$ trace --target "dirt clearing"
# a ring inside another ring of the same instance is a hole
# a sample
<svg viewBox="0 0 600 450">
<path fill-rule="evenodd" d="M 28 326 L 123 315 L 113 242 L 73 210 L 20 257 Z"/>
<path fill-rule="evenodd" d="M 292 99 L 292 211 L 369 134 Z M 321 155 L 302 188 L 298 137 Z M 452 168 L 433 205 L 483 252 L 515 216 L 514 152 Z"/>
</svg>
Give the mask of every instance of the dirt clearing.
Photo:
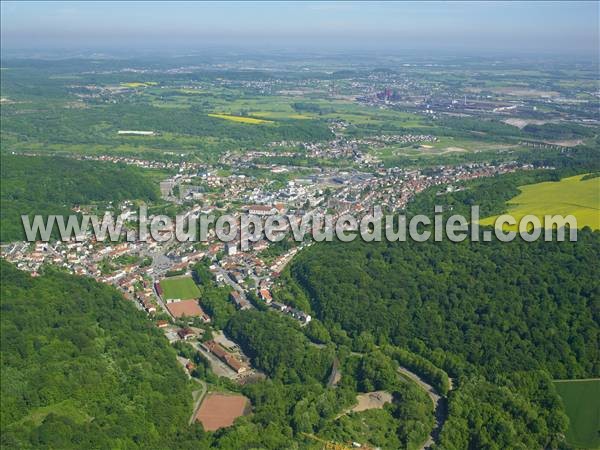
<svg viewBox="0 0 600 450">
<path fill-rule="evenodd" d="M 359 412 L 371 409 L 381 409 L 387 403 L 392 403 L 392 396 L 389 392 L 385 391 L 375 391 L 370 393 L 360 394 L 357 397 L 358 404 L 351 410 L 354 412 Z"/>
<path fill-rule="evenodd" d="M 203 425 L 205 430 L 210 431 L 214 431 L 226 427 L 231 426 L 236 418 L 245 415 L 249 412 L 249 402 L 247 398 L 241 395 L 217 393 L 209 393 L 206 397 L 197 412 L 196 419 Z"/>
</svg>

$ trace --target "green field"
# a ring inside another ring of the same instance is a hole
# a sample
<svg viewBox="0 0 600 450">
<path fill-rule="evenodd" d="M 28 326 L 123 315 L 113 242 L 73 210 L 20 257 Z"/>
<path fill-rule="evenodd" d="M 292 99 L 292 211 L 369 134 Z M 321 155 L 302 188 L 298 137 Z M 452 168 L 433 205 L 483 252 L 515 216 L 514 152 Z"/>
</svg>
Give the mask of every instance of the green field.
<svg viewBox="0 0 600 450">
<path fill-rule="evenodd" d="M 375 107 L 361 105 L 349 100 L 329 99 L 287 95 L 255 96 L 245 95 L 239 90 L 214 87 L 208 91 L 199 92 L 181 89 L 175 90 L 178 95 L 174 95 L 164 98 L 160 90 L 149 90 L 139 95 L 144 95 L 155 106 L 166 108 L 188 108 L 201 102 L 204 107 L 210 106 L 213 111 L 209 116 L 237 122 L 258 124 L 262 122 L 253 121 L 264 119 L 267 123 L 273 120 L 304 120 L 308 119 L 319 120 L 326 120 L 337 119 L 346 121 L 356 125 L 380 127 L 385 126 L 390 126 L 398 132 L 397 128 L 425 128 L 422 118 L 418 115 L 399 111 L 382 109 Z M 299 102 L 308 103 L 322 111 L 301 111 L 294 109 L 293 105 Z"/>
<path fill-rule="evenodd" d="M 600 379 L 594 379 L 592 380 L 580 380 L 556 381 L 555 384 L 557 390 L 563 401 L 568 416 L 570 420 L 570 425 L 566 435 L 567 442 L 574 447 L 585 449 L 600 449 Z"/>
<path fill-rule="evenodd" d="M 160 285 L 163 291 L 163 298 L 166 299 L 182 299 L 180 300 L 197 298 L 200 296 L 200 292 L 191 277 L 183 276 L 185 277 L 177 277 L 165 279 L 160 282 Z"/>
<path fill-rule="evenodd" d="M 595 230 L 600 229 L 600 177 L 583 180 L 584 175 L 578 175 L 573 177 L 565 178 L 557 182 L 546 182 L 523 186 L 519 187 L 521 193 L 507 202 L 508 208 L 507 214 L 513 215 L 517 222 L 525 215 L 532 214 L 538 217 L 543 222 L 544 215 L 553 215 L 557 214 L 565 216 L 570 214 L 576 216 L 578 228 L 588 226 Z M 493 216 L 480 220 L 481 225 L 493 225 L 497 216 Z"/>
</svg>

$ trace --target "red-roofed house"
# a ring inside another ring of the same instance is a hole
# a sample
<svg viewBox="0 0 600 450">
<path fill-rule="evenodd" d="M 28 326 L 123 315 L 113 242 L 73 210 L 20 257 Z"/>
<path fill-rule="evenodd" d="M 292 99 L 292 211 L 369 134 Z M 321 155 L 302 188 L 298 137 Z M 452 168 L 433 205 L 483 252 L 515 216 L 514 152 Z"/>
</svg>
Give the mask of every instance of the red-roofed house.
<svg viewBox="0 0 600 450">
<path fill-rule="evenodd" d="M 270 292 L 266 289 L 260 289 L 259 292 L 260 297 L 268 304 L 270 304 L 272 301 L 272 297 Z"/>
</svg>

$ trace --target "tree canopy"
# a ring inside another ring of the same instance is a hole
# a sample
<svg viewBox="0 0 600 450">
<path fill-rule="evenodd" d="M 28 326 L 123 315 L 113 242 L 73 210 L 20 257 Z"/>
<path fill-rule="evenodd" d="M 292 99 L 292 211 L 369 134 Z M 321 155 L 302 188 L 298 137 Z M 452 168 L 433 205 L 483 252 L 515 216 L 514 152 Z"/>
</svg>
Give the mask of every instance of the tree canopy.
<svg viewBox="0 0 600 450">
<path fill-rule="evenodd" d="M 95 202 L 118 202 L 128 199 L 136 199 L 150 201 L 158 199 L 158 186 L 138 168 L 121 164 L 92 161 L 84 161 L 60 157 L 32 157 L 1 154 L 0 175 L 2 180 L 0 195 L 2 206 L 0 217 L 0 241 L 25 240 L 21 219 L 21 215 L 41 215 L 46 216 L 50 214 L 65 215 L 73 214 L 71 208 L 75 205 L 83 205 Z"/>
<path fill-rule="evenodd" d="M 86 278 L 75 277 L 49 268 L 44 276 L 33 278 L 1 260 L 2 279 L 1 292 L 1 385 L 2 395 L 1 424 L 3 448 L 169 448 L 175 436 L 187 423 L 192 406 L 192 399 L 187 379 L 175 358 L 175 353 L 159 330 L 115 289 Z"/>
</svg>

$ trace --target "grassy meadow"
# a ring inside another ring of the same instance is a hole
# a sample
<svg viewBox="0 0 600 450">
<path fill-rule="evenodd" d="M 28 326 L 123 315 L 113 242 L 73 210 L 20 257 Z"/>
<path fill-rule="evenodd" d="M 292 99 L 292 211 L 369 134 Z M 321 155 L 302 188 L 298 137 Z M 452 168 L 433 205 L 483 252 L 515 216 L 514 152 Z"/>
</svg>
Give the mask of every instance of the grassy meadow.
<svg viewBox="0 0 600 450">
<path fill-rule="evenodd" d="M 568 416 L 570 420 L 570 425 L 566 435 L 567 442 L 574 447 L 582 449 L 600 449 L 600 379 L 595 379 L 591 380 L 578 380 L 556 381 L 555 386 L 563 401 Z"/>
</svg>

